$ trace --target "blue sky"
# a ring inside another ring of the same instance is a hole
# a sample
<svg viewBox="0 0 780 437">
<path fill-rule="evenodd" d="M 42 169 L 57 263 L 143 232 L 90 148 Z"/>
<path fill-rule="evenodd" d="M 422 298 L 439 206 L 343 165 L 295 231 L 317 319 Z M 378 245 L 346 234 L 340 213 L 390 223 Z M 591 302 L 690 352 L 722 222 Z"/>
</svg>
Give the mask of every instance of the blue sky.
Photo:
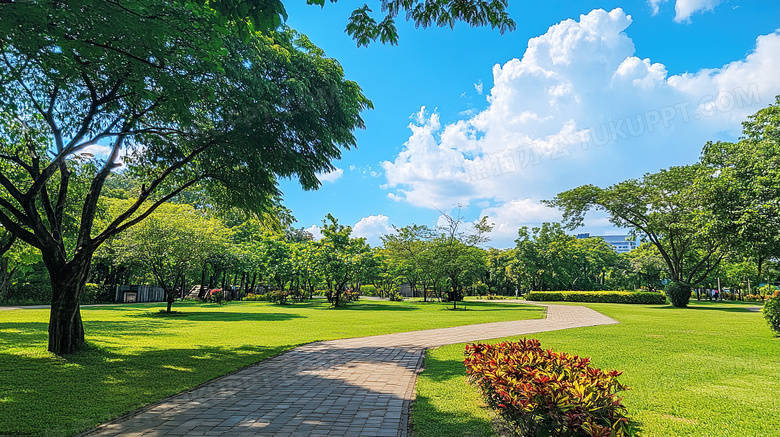
<svg viewBox="0 0 780 437">
<path fill-rule="evenodd" d="M 771 103 L 780 92 L 780 2 L 772 0 L 512 1 L 509 8 L 518 30 L 502 35 L 490 29 L 468 27 L 416 29 L 412 24 L 399 22 L 400 45 L 360 48 L 343 32 L 349 13 L 360 4 L 344 1 L 323 8 L 288 1 L 289 25 L 306 35 L 342 65 L 348 78 L 358 83 L 376 108 L 363 114 L 367 129 L 356 132 L 358 148 L 344 153 L 335 173 L 322 176 L 323 186 L 318 191 L 304 192 L 294 182 L 282 181 L 285 202 L 298 220 L 297 226 L 315 230 L 328 212 L 375 245 L 391 225 L 436 224 L 440 212 L 461 206 L 460 212 L 469 221 L 486 214 L 495 225 L 491 246 L 511 247 L 518 228 L 561 219 L 558 213 L 539 204 L 559 192 L 587 183 L 604 186 L 666 167 L 693 163 L 706 140 L 735 140 L 746 116 Z M 582 231 L 598 234 L 618 234 L 601 215 L 593 214 Z"/>
</svg>

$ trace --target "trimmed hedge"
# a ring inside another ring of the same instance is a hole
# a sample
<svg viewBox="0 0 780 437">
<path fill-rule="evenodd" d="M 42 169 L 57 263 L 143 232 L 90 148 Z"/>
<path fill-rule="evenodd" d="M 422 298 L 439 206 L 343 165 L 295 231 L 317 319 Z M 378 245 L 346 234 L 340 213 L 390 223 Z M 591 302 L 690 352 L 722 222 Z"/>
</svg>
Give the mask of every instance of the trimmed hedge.
<svg viewBox="0 0 780 437">
<path fill-rule="evenodd" d="M 580 302 L 603 303 L 650 304 L 666 304 L 666 298 L 662 293 L 650 292 L 614 291 L 532 291 L 526 297 L 527 300 L 538 301 L 557 301 Z"/>
</svg>

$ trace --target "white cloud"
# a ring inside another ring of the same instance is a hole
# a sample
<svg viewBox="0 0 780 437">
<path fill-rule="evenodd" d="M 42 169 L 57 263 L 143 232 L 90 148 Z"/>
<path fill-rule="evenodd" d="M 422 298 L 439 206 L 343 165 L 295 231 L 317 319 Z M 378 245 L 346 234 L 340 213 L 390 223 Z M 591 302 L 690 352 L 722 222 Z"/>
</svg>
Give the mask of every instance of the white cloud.
<svg viewBox="0 0 780 437">
<path fill-rule="evenodd" d="M 657 15 L 659 12 L 660 7 L 658 6 L 662 3 L 664 3 L 668 0 L 648 0 L 648 4 L 650 5 L 651 9 L 652 15 Z"/>
<path fill-rule="evenodd" d="M 675 4 L 675 10 L 676 14 L 674 20 L 676 22 L 690 22 L 690 18 L 694 13 L 710 11 L 714 9 L 719 4 L 721 0 L 677 0 Z"/>
<path fill-rule="evenodd" d="M 362 217 L 353 227 L 353 236 L 366 238 L 366 239 L 372 246 L 376 246 L 380 244 L 380 236 L 390 234 L 394 232 L 392 226 L 390 226 L 388 217 L 381 214 Z"/>
<path fill-rule="evenodd" d="M 314 238 L 317 241 L 323 238 L 323 235 L 321 231 L 321 227 L 317 225 L 311 225 L 310 227 L 305 229 L 305 231 L 310 233 Z"/>
<path fill-rule="evenodd" d="M 556 222 L 561 220 L 561 215 L 557 210 L 546 206 L 534 199 L 526 198 L 509 201 L 499 206 L 484 208 L 479 216 L 489 216 L 488 222 L 493 223 L 493 229 L 491 233 L 492 245 L 496 247 L 509 247 L 514 246 L 514 240 L 517 236 L 518 229 L 523 226 L 534 227 L 543 222 Z"/>
<path fill-rule="evenodd" d="M 635 46 L 625 31 L 633 20 L 620 8 L 609 12 L 598 9 L 579 17 L 579 21 L 569 19 L 550 27 L 545 34 L 530 40 L 522 57 L 493 67 L 493 86 L 487 97 L 487 109 L 443 126 L 436 112 L 429 113 L 424 107 L 412 117 L 411 134 L 395 160 L 382 162 L 389 198 L 425 207 L 447 210 L 457 203 L 467 205 L 487 199 L 507 218 L 511 212 L 530 207 L 527 198 L 544 199 L 581 184 L 605 185 L 670 166 L 694 162 L 706 140 L 736 139 L 747 116 L 773 102 L 780 89 L 780 32 L 757 37 L 755 50 L 745 58 L 722 67 L 669 76 L 665 65 L 635 55 Z"/>
<path fill-rule="evenodd" d="M 340 168 L 336 168 L 332 171 L 327 173 L 321 174 L 323 173 L 317 173 L 317 178 L 322 182 L 328 182 L 332 183 L 334 182 L 343 176 L 344 170 Z"/>
<path fill-rule="evenodd" d="M 99 144 L 91 144 L 79 150 L 78 155 L 82 155 L 86 158 L 94 158 L 104 161 L 108 159 L 112 151 L 112 147 Z M 124 159 L 127 154 L 128 149 L 124 148 L 120 150 L 115 162 L 120 164 L 120 169 L 124 169 Z"/>
<path fill-rule="evenodd" d="M 482 95 L 484 86 L 481 80 L 479 82 L 474 84 L 474 87 L 476 91 L 479 95 Z"/>
<path fill-rule="evenodd" d="M 676 0 L 675 5 L 675 17 L 673 21 L 691 23 L 690 16 L 696 13 L 711 11 L 719 4 L 721 3 L 721 0 Z M 667 0 L 648 0 L 648 5 L 650 6 L 652 15 L 657 15 L 660 10 L 660 5 L 667 2 Z"/>
</svg>

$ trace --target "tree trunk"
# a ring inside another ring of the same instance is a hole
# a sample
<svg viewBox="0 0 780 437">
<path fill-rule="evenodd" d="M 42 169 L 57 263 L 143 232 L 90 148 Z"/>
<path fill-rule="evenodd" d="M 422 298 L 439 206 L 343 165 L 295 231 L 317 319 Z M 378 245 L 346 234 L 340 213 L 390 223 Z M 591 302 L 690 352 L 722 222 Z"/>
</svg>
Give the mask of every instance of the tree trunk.
<svg viewBox="0 0 780 437">
<path fill-rule="evenodd" d="M 0 257 L 0 301 L 2 301 L 9 290 L 11 282 L 12 271 L 8 269 L 8 262 L 7 258 Z"/>
<path fill-rule="evenodd" d="M 64 355 L 77 351 L 83 344 L 85 339 L 83 326 L 80 311 L 79 300 L 89 272 L 90 264 L 90 258 L 79 263 L 73 262 L 58 269 L 49 267 L 50 276 L 52 284 L 52 301 L 50 314 L 48 351 L 59 355 Z"/>
</svg>

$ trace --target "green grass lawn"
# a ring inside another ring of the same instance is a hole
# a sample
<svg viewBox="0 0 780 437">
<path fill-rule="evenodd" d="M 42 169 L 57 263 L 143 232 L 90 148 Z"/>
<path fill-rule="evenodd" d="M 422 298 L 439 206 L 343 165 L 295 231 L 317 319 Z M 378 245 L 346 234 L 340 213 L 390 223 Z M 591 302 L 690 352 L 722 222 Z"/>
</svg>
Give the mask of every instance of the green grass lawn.
<svg viewBox="0 0 780 437">
<path fill-rule="evenodd" d="M 746 311 L 751 304 L 693 301 L 689 309 L 677 309 L 667 306 L 604 304 L 582 304 L 618 320 L 620 324 L 566 330 L 528 335 L 541 340 L 542 347 L 592 357 L 593 366 L 626 371 L 620 380 L 633 388 L 624 394 L 629 416 L 641 427 L 641 435 L 646 437 L 687 436 L 780 436 L 780 339 L 773 335 L 760 313 Z M 475 390 L 465 384 L 465 370 L 462 363 L 464 344 L 443 347 L 427 352 L 425 363 L 426 369 L 418 379 L 413 421 L 417 437 L 435 436 L 490 435 L 490 414 L 480 404 L 480 397 Z M 517 340 L 513 337 L 494 341 Z"/>
<path fill-rule="evenodd" d="M 71 435 L 127 412 L 279 353 L 301 344 L 321 340 L 364 336 L 490 322 L 543 317 L 542 308 L 521 305 L 470 303 L 467 311 L 448 311 L 445 304 L 374 301 L 366 300 L 351 304 L 345 308 L 331 309 L 323 300 L 282 306 L 261 302 L 237 302 L 224 305 L 186 303 L 173 305 L 179 314 L 168 316 L 158 315 L 164 304 L 140 304 L 82 308 L 82 312 L 88 344 L 85 350 L 63 359 L 47 352 L 48 309 L 0 311 L 0 434 L 45 435 Z"/>
</svg>

